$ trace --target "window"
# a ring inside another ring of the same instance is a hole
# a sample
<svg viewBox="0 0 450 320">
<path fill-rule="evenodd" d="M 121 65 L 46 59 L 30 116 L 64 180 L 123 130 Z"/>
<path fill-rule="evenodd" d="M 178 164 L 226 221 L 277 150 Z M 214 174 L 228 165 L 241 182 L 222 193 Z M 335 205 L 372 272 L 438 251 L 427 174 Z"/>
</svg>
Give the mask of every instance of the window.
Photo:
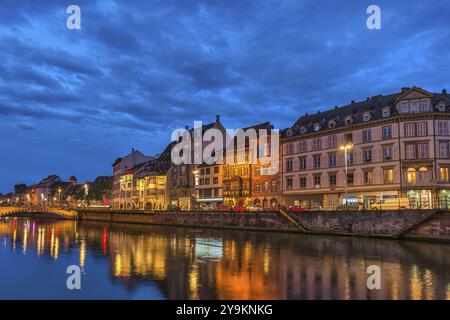
<svg viewBox="0 0 450 320">
<path fill-rule="evenodd" d="M 320 168 L 320 155 L 315 155 L 313 159 L 314 161 L 314 168 Z"/>
<path fill-rule="evenodd" d="M 255 176 L 259 176 L 261 173 L 261 167 L 256 167 L 255 170 Z"/>
<path fill-rule="evenodd" d="M 347 176 L 347 184 L 353 184 L 354 182 L 354 173 L 352 172 L 350 173 L 348 173 Z"/>
<path fill-rule="evenodd" d="M 204 169 L 201 169 L 200 171 L 200 175 L 204 175 L 205 172 Z"/>
<path fill-rule="evenodd" d="M 330 135 L 332 136 L 328 136 L 328 147 L 331 148 L 335 148 L 337 145 L 337 136 L 335 135 Z"/>
<path fill-rule="evenodd" d="M 214 173 L 219 173 L 219 170 L 220 172 L 219 166 L 215 166 L 214 169 Z"/>
<path fill-rule="evenodd" d="M 210 174 L 210 168 L 206 168 L 205 170 L 205 174 L 208 175 Z"/>
<path fill-rule="evenodd" d="M 384 146 L 383 149 L 383 160 L 386 161 L 392 160 L 392 147 L 390 146 Z"/>
<path fill-rule="evenodd" d="M 364 172 L 364 183 L 367 184 L 373 184 L 373 171 L 371 170 L 367 170 L 365 171 Z"/>
<path fill-rule="evenodd" d="M 314 186 L 316 187 L 320 187 L 321 183 L 321 176 L 319 175 L 315 175 L 314 178 Z"/>
<path fill-rule="evenodd" d="M 271 192 L 277 192 L 278 186 L 276 181 L 272 181 L 271 184 Z"/>
<path fill-rule="evenodd" d="M 321 128 L 320 124 L 315 124 L 314 127 L 314 131 L 319 131 Z"/>
<path fill-rule="evenodd" d="M 260 192 L 261 190 L 261 185 L 258 183 L 256 184 L 255 185 L 254 191 L 256 192 Z"/>
<path fill-rule="evenodd" d="M 449 135 L 449 132 L 448 121 L 438 121 L 438 134 L 441 135 Z"/>
<path fill-rule="evenodd" d="M 313 138 L 312 145 L 312 150 L 320 150 L 321 148 L 321 138 L 315 138 L 314 140 Z"/>
<path fill-rule="evenodd" d="M 405 129 L 405 136 L 407 137 L 411 137 L 415 136 L 415 123 L 405 123 L 404 127 Z"/>
<path fill-rule="evenodd" d="M 440 167 L 440 172 L 439 170 L 440 176 L 440 180 L 443 182 L 448 182 L 449 180 L 449 171 L 448 167 Z"/>
<path fill-rule="evenodd" d="M 408 103 L 405 101 L 403 102 L 401 102 L 400 105 L 400 113 L 408 113 L 409 111 Z"/>
<path fill-rule="evenodd" d="M 291 190 L 293 186 L 292 181 L 292 177 L 287 177 L 286 180 L 286 188 L 287 190 Z"/>
<path fill-rule="evenodd" d="M 345 143 L 352 143 L 353 141 L 352 137 L 353 139 L 353 137 L 352 133 L 347 133 L 349 134 L 345 134 Z"/>
<path fill-rule="evenodd" d="M 336 174 L 330 174 L 329 177 L 329 182 L 330 186 L 335 186 L 336 184 Z"/>
<path fill-rule="evenodd" d="M 443 112 L 445 111 L 445 105 L 443 104 L 439 104 L 437 108 L 438 108 L 438 111 Z"/>
<path fill-rule="evenodd" d="M 353 153 L 351 152 L 349 153 L 347 153 L 347 164 L 349 165 L 353 164 Z"/>
<path fill-rule="evenodd" d="M 302 141 L 298 143 L 299 151 L 299 153 L 307 152 L 308 151 L 307 149 L 307 145 L 306 141 Z"/>
<path fill-rule="evenodd" d="M 427 159 L 428 157 L 428 143 L 419 143 L 417 146 L 417 151 L 418 159 Z"/>
<path fill-rule="evenodd" d="M 412 114 L 413 113 L 419 112 L 419 106 L 418 101 L 410 101 L 409 106 L 409 110 Z"/>
<path fill-rule="evenodd" d="M 329 156 L 329 167 L 336 167 L 337 163 L 337 157 L 336 153 L 330 153 Z"/>
<path fill-rule="evenodd" d="M 384 126 L 386 127 L 382 127 L 382 138 L 385 139 L 391 139 L 392 137 L 392 131 L 391 126 Z"/>
<path fill-rule="evenodd" d="M 429 111 L 429 105 L 428 100 L 421 100 L 420 107 L 420 111 L 423 112 Z"/>
<path fill-rule="evenodd" d="M 407 173 L 407 182 L 413 184 L 417 183 L 416 182 L 416 170 L 413 168 L 408 168 Z"/>
<path fill-rule="evenodd" d="M 287 161 L 286 159 L 286 172 L 292 172 L 293 168 L 293 163 L 292 159 L 288 159 Z"/>
<path fill-rule="evenodd" d="M 447 142 L 439 142 L 439 157 L 442 158 L 448 158 L 449 156 L 449 143 Z"/>
<path fill-rule="evenodd" d="M 300 170 L 306 170 L 306 157 L 301 157 L 303 158 L 299 158 L 299 164 Z"/>
<path fill-rule="evenodd" d="M 213 184 L 218 184 L 218 179 L 219 178 L 215 177 L 213 179 Z"/>
<path fill-rule="evenodd" d="M 364 115 L 363 113 L 363 121 L 369 121 L 370 119 L 370 114 L 369 113 L 365 113 Z"/>
<path fill-rule="evenodd" d="M 300 177 L 299 181 L 300 187 L 301 188 L 306 188 L 306 177 Z"/>
<path fill-rule="evenodd" d="M 426 136 L 427 134 L 427 123 L 425 122 L 418 122 L 417 125 L 417 136 Z"/>
<path fill-rule="evenodd" d="M 390 110 L 388 109 L 384 109 L 382 112 L 382 117 L 389 117 L 390 115 Z"/>
<path fill-rule="evenodd" d="M 334 128 L 336 124 L 337 123 L 333 120 L 332 120 L 330 121 L 329 122 L 329 128 Z"/>
<path fill-rule="evenodd" d="M 210 183 L 210 178 L 206 178 L 205 181 L 205 185 L 209 185 Z"/>
<path fill-rule="evenodd" d="M 410 160 L 415 159 L 416 159 L 416 145 L 414 144 L 406 144 L 405 147 L 406 155 L 406 159 Z"/>
<path fill-rule="evenodd" d="M 288 143 L 286 146 L 286 154 L 288 154 L 289 155 L 293 153 L 293 145 L 292 143 Z"/>
<path fill-rule="evenodd" d="M 362 141 L 365 142 L 370 142 L 372 137 L 371 132 L 371 130 L 370 129 L 362 131 Z"/>
<path fill-rule="evenodd" d="M 363 155 L 364 161 L 365 163 L 373 161 L 372 160 L 372 149 L 367 149 L 363 150 Z"/>
<path fill-rule="evenodd" d="M 348 125 L 352 124 L 353 120 L 353 118 L 352 117 L 349 117 L 345 118 L 345 124 Z"/>
<path fill-rule="evenodd" d="M 393 183 L 393 169 L 384 169 L 383 171 L 383 175 L 384 183 Z"/>
</svg>

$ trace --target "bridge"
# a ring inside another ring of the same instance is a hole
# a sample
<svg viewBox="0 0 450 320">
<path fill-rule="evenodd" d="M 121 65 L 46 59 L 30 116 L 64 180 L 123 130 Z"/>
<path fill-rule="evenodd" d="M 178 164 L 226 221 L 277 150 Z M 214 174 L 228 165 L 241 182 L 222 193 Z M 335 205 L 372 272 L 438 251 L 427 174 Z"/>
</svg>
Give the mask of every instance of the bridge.
<svg viewBox="0 0 450 320">
<path fill-rule="evenodd" d="M 0 207 L 0 217 L 4 217 L 23 214 L 41 216 L 46 216 L 50 215 L 68 219 L 73 219 L 77 217 L 77 212 L 68 208 L 46 207 L 15 207 L 11 206 L 9 207 Z"/>
</svg>

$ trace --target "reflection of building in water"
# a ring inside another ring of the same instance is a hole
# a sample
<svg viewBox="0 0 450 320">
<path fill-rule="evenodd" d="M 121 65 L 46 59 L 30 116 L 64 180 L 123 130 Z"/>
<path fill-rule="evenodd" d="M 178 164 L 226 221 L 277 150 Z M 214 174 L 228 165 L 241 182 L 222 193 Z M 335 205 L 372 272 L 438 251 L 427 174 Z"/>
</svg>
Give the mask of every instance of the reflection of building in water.
<svg viewBox="0 0 450 320">
<path fill-rule="evenodd" d="M 190 229 L 120 224 L 87 223 L 83 222 L 75 224 L 69 221 L 52 223 L 30 220 L 29 224 L 23 219 L 2 219 L 0 223 L 0 241 L 8 244 L 0 250 L 13 249 L 24 254 L 47 255 L 57 259 L 71 250 L 79 250 L 79 263 L 89 272 L 89 259 L 101 259 L 109 264 L 109 273 L 113 281 L 117 281 L 131 290 L 141 284 L 157 285 L 167 298 L 174 299 L 449 299 L 450 289 L 448 270 L 450 263 L 450 249 L 447 245 L 370 239 L 335 238 L 213 230 L 194 230 Z M 381 290 L 368 291 L 366 284 L 368 275 L 366 271 L 369 265 L 378 265 L 381 269 Z"/>
</svg>

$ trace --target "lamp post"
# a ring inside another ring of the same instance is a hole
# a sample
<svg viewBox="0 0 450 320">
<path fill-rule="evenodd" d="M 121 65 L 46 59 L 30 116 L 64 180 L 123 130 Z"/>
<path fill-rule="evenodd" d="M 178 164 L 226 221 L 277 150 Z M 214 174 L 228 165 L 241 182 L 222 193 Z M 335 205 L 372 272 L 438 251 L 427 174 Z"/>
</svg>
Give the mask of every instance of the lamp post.
<svg viewBox="0 0 450 320">
<path fill-rule="evenodd" d="M 348 184 L 348 166 L 347 155 L 347 151 L 351 149 L 354 146 L 350 143 L 348 143 L 344 146 L 341 146 L 340 149 L 344 151 L 344 155 L 345 171 L 345 184 L 344 189 L 345 187 L 345 207 L 347 210 L 348 204 L 348 188 L 347 190 Z"/>
<path fill-rule="evenodd" d="M 61 191 L 62 191 L 60 187 L 58 188 L 59 200 L 59 205 L 61 208 Z"/>
</svg>

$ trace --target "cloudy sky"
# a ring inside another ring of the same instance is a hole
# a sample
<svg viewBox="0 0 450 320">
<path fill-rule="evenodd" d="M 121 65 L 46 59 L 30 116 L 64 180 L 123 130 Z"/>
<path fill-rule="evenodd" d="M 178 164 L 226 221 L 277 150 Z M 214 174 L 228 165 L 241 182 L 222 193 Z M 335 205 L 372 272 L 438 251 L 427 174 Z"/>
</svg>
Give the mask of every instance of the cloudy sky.
<svg viewBox="0 0 450 320">
<path fill-rule="evenodd" d="M 450 1 L 382 1 L 252 0 L 118 1 L 2 0 L 0 6 L 0 192 L 8 192 L 16 182 L 33 183 L 54 172 L 66 180 L 72 174 L 82 181 L 110 174 L 113 159 L 128 153 L 133 146 L 147 154 L 157 154 L 170 139 L 171 131 L 186 124 L 192 126 L 194 120 L 212 121 L 219 113 L 226 127 L 235 128 L 269 120 L 278 128 L 288 127 L 302 114 L 341 105 L 375 95 L 397 92 L 403 86 L 417 85 L 434 92 L 450 87 L 449 72 L 450 31 L 448 18 L 444 13 L 450 10 Z M 81 7 L 81 30 L 67 30 L 66 25 L 66 7 L 75 3 Z M 381 7 L 382 30 L 370 30 L 366 28 L 367 8 L 372 3 Z"/>
</svg>

